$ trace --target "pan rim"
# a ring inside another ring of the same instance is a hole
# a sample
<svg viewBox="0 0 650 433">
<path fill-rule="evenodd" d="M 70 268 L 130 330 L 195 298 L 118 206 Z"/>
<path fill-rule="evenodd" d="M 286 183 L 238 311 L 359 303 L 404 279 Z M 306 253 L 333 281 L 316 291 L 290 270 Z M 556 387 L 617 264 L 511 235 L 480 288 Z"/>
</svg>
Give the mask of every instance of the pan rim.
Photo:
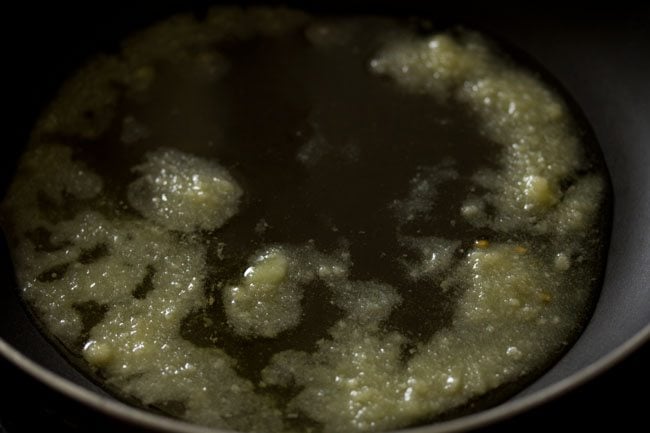
<svg viewBox="0 0 650 433">
<path fill-rule="evenodd" d="M 597 360 L 562 379 L 530 394 L 519 398 L 514 398 L 494 407 L 480 412 L 444 422 L 397 430 L 401 432 L 418 433 L 449 433 L 460 432 L 490 425 L 541 405 L 576 388 L 606 371 L 623 360 L 645 344 L 650 341 L 650 324 L 647 324 L 624 342 Z M 67 397 L 102 413 L 139 426 L 156 429 L 163 432 L 178 433 L 209 433 L 226 432 L 232 430 L 214 429 L 205 427 L 147 412 L 111 398 L 100 395 L 73 382 L 44 367 L 23 354 L 0 336 L 0 355 L 33 378 Z"/>
</svg>

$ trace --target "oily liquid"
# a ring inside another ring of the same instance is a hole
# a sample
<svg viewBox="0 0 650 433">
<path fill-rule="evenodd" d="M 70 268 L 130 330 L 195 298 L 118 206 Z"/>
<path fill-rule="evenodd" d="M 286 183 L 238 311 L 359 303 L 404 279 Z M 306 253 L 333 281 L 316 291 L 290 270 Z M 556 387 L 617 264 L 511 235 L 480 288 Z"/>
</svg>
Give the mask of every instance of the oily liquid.
<svg viewBox="0 0 650 433">
<path fill-rule="evenodd" d="M 418 345 L 426 342 L 437 332 L 450 327 L 461 287 L 441 287 L 442 278 L 410 278 L 408 264 L 417 260 L 417 249 L 403 239 L 411 237 L 434 237 L 458 240 L 449 260 L 461 260 L 480 238 L 497 242 L 526 242 L 527 233 L 499 231 L 469 223 L 458 214 L 465 198 L 478 190 L 471 176 L 480 169 L 498 168 L 499 145 L 482 133 L 475 114 L 455 100 L 440 100 L 423 93 L 409 92 L 386 77 L 369 74 L 367 64 L 385 42 L 382 35 L 409 30 L 411 25 L 372 17 L 345 21 L 355 36 L 345 43 L 313 44 L 303 29 L 273 38 L 260 36 L 244 41 L 233 39 L 202 49 L 199 58 L 225 58 L 227 65 L 218 80 L 205 64 L 188 65 L 161 60 L 155 65 L 156 77 L 145 96 L 133 99 L 121 93 L 114 118 L 105 133 L 91 139 L 60 133 L 45 134 L 41 140 L 63 143 L 74 148 L 74 155 L 105 180 L 103 203 L 127 203 L 126 188 L 137 176 L 132 170 L 147 152 L 166 146 L 219 162 L 237 180 L 245 192 L 237 214 L 219 229 L 200 234 L 208 245 L 206 295 L 216 300 L 182 319 L 181 337 L 201 347 L 218 347 L 235 361 L 237 374 L 259 384 L 262 371 L 276 353 L 287 350 L 313 352 L 345 312 L 330 300 L 329 290 L 322 281 L 311 281 L 305 286 L 300 324 L 272 338 L 238 336 L 228 322 L 221 295 L 223 288 L 236 283 L 252 255 L 270 245 L 310 245 L 327 255 L 348 250 L 351 265 L 349 279 L 380 281 L 396 288 L 402 299 L 381 326 L 384 332 L 396 331 L 406 338 L 401 355 L 406 363 Z M 599 252 L 574 265 L 576 275 L 602 275 L 603 241 L 596 238 L 590 245 Z M 474 398 L 466 407 L 472 410 L 513 393 L 539 372 L 533 371 L 489 397 Z M 88 332 L 106 313 L 100 305 L 79 306 Z M 157 410 L 183 417 L 183 402 L 157 403 Z M 110 216 L 134 216 L 138 213 L 126 205 L 101 209 Z M 151 288 L 153 267 L 133 295 L 143 300 Z M 300 389 L 290 388 L 267 391 L 280 401 L 289 401 Z M 581 172 L 604 172 L 603 163 L 589 157 Z M 302 416 L 294 422 L 306 428 L 319 425 Z M 591 135 L 582 136 L 587 149 L 596 149 Z M 101 256 L 101 250 L 88 252 L 88 262 Z M 575 321 L 584 323 L 588 312 L 586 307 Z M 426 184 L 421 195 L 411 191 Z M 605 215 L 598 222 L 604 234 Z M 590 281 L 593 292 L 600 281 Z M 453 414 L 464 413 L 463 406 Z"/>
<path fill-rule="evenodd" d="M 436 236 L 463 239 L 466 247 L 488 234 L 465 223 L 456 211 L 471 187 L 469 178 L 476 169 L 492 164 L 497 146 L 480 134 L 469 112 L 456 104 L 438 103 L 427 96 L 407 93 L 389 81 L 369 75 L 364 64 L 379 48 L 373 37 L 381 27 L 360 20 L 360 30 L 369 34 L 350 45 L 316 49 L 300 34 L 235 43 L 219 50 L 229 61 L 227 75 L 214 83 L 169 64 L 159 64 L 158 77 L 145 104 L 122 100 L 112 127 L 99 139 L 78 144 L 75 149 L 93 170 L 111 182 L 106 187 L 119 198 L 134 175 L 129 171 L 146 152 L 161 147 L 173 147 L 218 161 L 239 179 L 247 195 L 238 215 L 211 237 L 209 254 L 210 274 L 208 288 L 216 293 L 225 283 L 238 277 L 252 253 L 267 245 L 313 243 L 318 250 L 331 252 L 342 246 L 349 246 L 352 263 L 351 278 L 380 280 L 400 288 L 403 304 L 393 312 L 385 326 L 408 335 L 414 342 L 425 340 L 447 323 L 453 310 L 453 295 L 405 278 L 403 266 L 396 258 L 407 258 L 413 252 L 399 243 L 397 230 L 386 230 L 403 224 L 389 204 L 408 195 L 410 180 L 420 167 L 435 166 L 446 160 L 453 160 L 460 177 L 438 193 L 436 210 L 403 225 L 400 235 Z M 322 287 L 305 290 L 304 317 L 299 326 L 274 339 L 244 339 L 231 333 L 220 302 L 185 321 L 183 336 L 200 345 L 217 345 L 237 360 L 240 373 L 254 380 L 273 354 L 283 349 L 312 350 L 342 313 L 329 302 Z M 124 119 L 132 118 L 152 129 L 147 136 L 133 143 L 123 143 Z M 301 163 L 299 153 L 307 140 L 316 141 L 314 162 Z"/>
</svg>

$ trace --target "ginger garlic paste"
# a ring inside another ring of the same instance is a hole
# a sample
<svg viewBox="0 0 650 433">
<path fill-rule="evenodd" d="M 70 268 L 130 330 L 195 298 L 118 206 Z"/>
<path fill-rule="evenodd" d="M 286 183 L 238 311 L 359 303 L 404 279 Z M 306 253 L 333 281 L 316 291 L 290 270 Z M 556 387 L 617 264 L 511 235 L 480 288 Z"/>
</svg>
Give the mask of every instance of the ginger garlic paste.
<svg viewBox="0 0 650 433">
<path fill-rule="evenodd" d="M 201 18 L 180 14 L 124 40 L 121 50 L 95 58 L 68 80 L 40 118 L 3 204 L 3 225 L 10 242 L 20 291 L 44 328 L 113 393 L 188 422 L 246 432 L 329 432 L 382 431 L 425 423 L 484 407 L 542 373 L 575 339 L 589 316 L 603 267 L 609 196 L 604 166 L 592 137 L 557 91 L 533 71 L 519 65 L 486 37 L 463 28 L 424 31 L 415 21 L 376 17 L 318 18 L 292 10 L 215 8 Z"/>
</svg>

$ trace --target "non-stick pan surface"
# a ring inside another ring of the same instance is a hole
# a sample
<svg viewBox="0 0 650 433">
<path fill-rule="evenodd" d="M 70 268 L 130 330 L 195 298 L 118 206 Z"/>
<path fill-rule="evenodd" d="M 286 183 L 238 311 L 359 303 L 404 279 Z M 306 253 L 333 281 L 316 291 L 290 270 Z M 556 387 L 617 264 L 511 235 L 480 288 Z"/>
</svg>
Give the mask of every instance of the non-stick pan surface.
<svg viewBox="0 0 650 433">
<path fill-rule="evenodd" d="M 370 4 L 321 2 L 312 9 L 339 12 L 349 10 L 385 13 L 423 13 L 442 23 L 460 22 L 483 30 L 527 52 L 556 77 L 581 108 L 599 140 L 612 177 L 615 201 L 612 237 L 603 290 L 593 318 L 582 336 L 564 358 L 546 374 L 508 402 L 482 413 L 432 427 L 422 427 L 412 431 L 453 431 L 489 424 L 549 400 L 595 376 L 647 342 L 650 334 L 650 83 L 650 13 L 640 8 L 614 13 L 603 10 L 566 10 L 554 6 L 547 10 L 540 7 L 492 10 L 488 6 L 447 8 L 406 1 L 402 2 L 374 2 Z M 4 193 L 33 121 L 64 78 L 95 51 L 113 49 L 121 37 L 176 10 L 187 10 L 191 5 L 126 6 L 99 2 L 79 7 L 55 5 L 29 5 L 5 12 L 6 20 L 13 22 L 10 48 L 2 62 L 12 76 L 5 82 L 3 160 L 0 181 Z M 13 380 L 1 382 L 18 386 L 13 375 L 24 370 L 39 394 L 53 388 L 54 395 L 65 395 L 56 411 L 73 413 L 74 421 L 110 431 L 118 425 L 145 425 L 152 429 L 171 430 L 188 427 L 160 417 L 145 415 L 114 401 L 68 364 L 55 348 L 45 341 L 19 302 L 7 253 L 3 246 L 0 267 L 2 286 L 0 293 L 0 352 L 9 362 L 3 361 L 5 375 L 10 370 Z M 628 381 L 638 377 L 638 384 L 648 381 L 648 373 L 637 367 L 638 372 L 624 376 Z"/>
</svg>

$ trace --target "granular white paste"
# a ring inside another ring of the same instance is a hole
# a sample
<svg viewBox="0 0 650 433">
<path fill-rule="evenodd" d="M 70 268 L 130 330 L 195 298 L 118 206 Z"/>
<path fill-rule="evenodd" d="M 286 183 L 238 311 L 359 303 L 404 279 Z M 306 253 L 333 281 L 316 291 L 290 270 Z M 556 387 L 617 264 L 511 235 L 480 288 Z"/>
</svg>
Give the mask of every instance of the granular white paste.
<svg viewBox="0 0 650 433">
<path fill-rule="evenodd" d="M 489 226 L 499 231 L 524 230 L 536 233 L 553 233 L 557 228 L 553 223 L 560 224 L 560 231 L 570 230 L 568 220 L 559 220 L 552 216 L 558 212 L 581 214 L 590 207 L 589 214 L 593 214 L 599 202 L 592 199 L 602 193 L 603 181 L 596 179 L 580 179 L 575 187 L 590 191 L 583 196 L 584 201 L 565 200 L 557 206 L 562 199 L 560 182 L 572 174 L 582 164 L 583 158 L 579 137 L 572 124 L 568 110 L 557 95 L 530 73 L 518 68 L 500 57 L 479 34 L 463 31 L 456 37 L 444 33 L 425 40 L 408 38 L 389 43 L 382 53 L 369 62 L 373 73 L 388 75 L 412 92 L 424 92 L 440 99 L 452 98 L 464 104 L 475 113 L 485 134 L 503 147 L 500 171 L 486 170 L 475 174 L 476 183 L 487 191 L 482 197 L 470 197 L 461 210 L 461 215 L 478 226 Z M 484 212 L 486 203 L 494 207 L 496 215 L 490 219 Z"/>
<path fill-rule="evenodd" d="M 236 213 L 239 200 L 242 194 L 241 188 L 224 168 L 213 162 L 200 159 L 177 151 L 167 149 L 148 154 L 144 163 L 134 168 L 141 176 L 128 186 L 128 197 L 130 205 L 144 216 L 169 229 L 190 232 L 198 229 L 211 230 L 221 226 Z"/>
</svg>

